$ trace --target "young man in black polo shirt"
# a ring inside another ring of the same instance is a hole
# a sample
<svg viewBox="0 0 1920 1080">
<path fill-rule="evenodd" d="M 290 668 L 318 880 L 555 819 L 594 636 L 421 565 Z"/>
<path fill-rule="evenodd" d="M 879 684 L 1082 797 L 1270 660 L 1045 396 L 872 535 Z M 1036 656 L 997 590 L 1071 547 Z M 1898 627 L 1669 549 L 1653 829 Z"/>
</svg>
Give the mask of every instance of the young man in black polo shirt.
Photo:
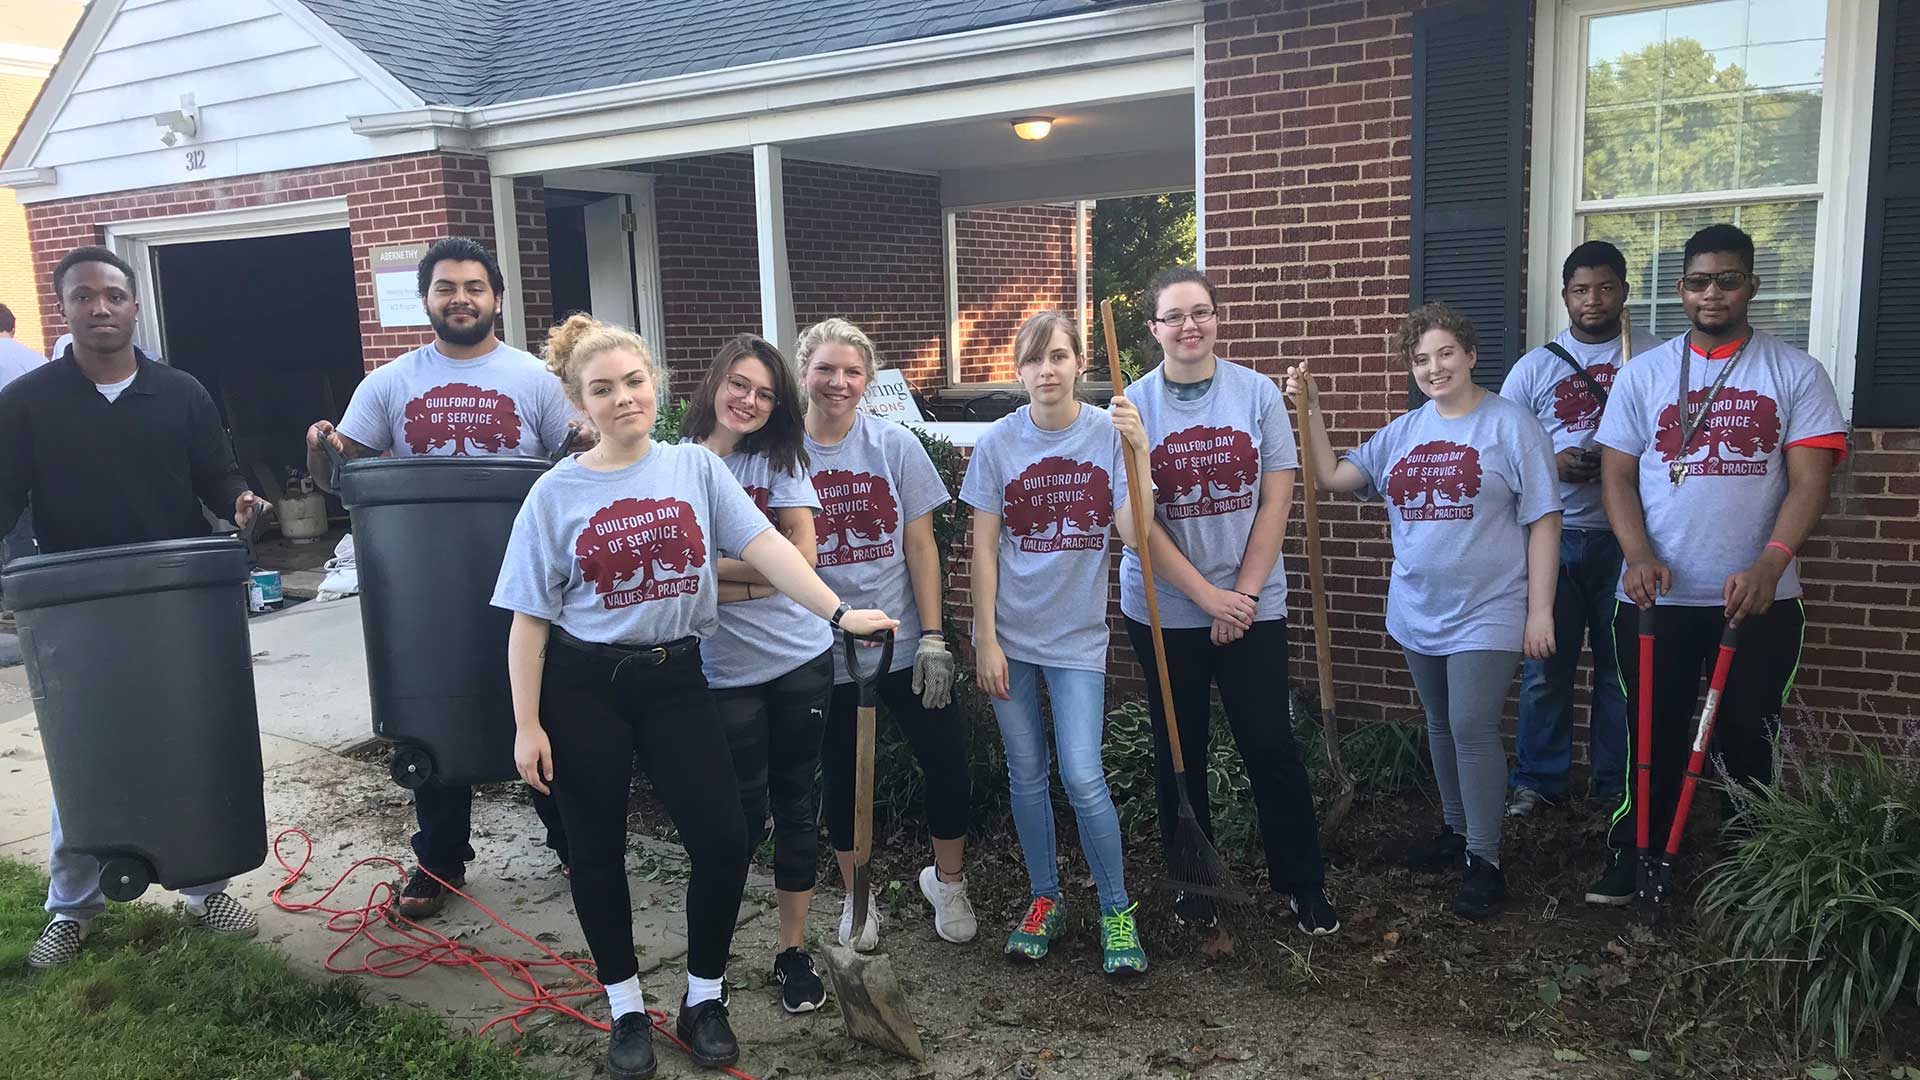
<svg viewBox="0 0 1920 1080">
<path fill-rule="evenodd" d="M 42 553 L 206 536 L 210 531 L 202 509 L 241 525 L 269 507 L 244 484 L 212 398 L 192 376 L 142 356 L 130 342 L 139 305 L 132 268 L 105 248 L 88 247 L 66 255 L 54 272 L 54 286 L 74 338 L 69 352 L 9 383 L 0 393 L 0 533 L 12 528 L 30 500 Z M 34 968 L 63 967 L 77 956 L 91 920 L 104 909 L 95 858 L 64 850 L 57 808 L 52 815 L 47 910 L 52 918 L 27 959 Z M 226 881 L 183 890 L 189 918 L 213 933 L 248 937 L 257 932 L 257 917 L 225 893 Z M 101 657 L 104 672 L 113 658 Z"/>
</svg>

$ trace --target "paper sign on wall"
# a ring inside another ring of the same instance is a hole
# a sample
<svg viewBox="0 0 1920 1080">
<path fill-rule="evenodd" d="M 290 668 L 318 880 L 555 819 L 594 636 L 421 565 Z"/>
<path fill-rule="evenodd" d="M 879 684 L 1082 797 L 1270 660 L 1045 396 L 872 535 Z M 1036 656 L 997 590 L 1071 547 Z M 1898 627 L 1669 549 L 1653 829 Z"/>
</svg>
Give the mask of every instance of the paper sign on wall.
<svg viewBox="0 0 1920 1080">
<path fill-rule="evenodd" d="M 903 373 L 898 369 L 889 368 L 880 370 L 861 399 L 860 408 L 869 415 L 897 421 L 924 421 L 924 417 L 915 403 Z"/>
<path fill-rule="evenodd" d="M 369 249 L 369 260 L 375 287 L 375 294 L 380 324 L 384 327 L 413 327 L 431 325 L 419 295 L 417 274 L 419 261 L 425 256 L 428 245 L 422 244 L 375 246 Z"/>
</svg>

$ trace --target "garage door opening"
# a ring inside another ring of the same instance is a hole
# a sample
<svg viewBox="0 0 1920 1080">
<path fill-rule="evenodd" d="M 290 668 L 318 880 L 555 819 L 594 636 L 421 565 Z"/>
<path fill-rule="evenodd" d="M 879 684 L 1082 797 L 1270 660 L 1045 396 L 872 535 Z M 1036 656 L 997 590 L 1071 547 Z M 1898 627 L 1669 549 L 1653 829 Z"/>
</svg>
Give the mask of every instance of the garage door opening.
<svg viewBox="0 0 1920 1080">
<path fill-rule="evenodd" d="M 232 436 L 236 456 L 247 481 L 268 497 L 305 471 L 305 429 L 318 418 L 337 420 L 364 373 L 353 255 L 348 230 L 338 229 L 241 239 L 164 245 L 153 248 L 166 361 L 196 377 L 207 388 Z"/>
</svg>

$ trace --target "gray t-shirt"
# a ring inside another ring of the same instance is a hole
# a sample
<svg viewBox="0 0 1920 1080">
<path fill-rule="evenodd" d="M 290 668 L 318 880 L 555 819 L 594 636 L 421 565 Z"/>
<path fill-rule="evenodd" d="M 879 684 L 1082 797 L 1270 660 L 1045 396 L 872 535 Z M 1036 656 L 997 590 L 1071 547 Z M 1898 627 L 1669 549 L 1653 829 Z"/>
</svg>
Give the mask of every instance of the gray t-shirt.
<svg viewBox="0 0 1920 1080">
<path fill-rule="evenodd" d="M 1061 431 L 1046 431 L 1034 425 L 1027 405 L 995 422 L 976 442 L 960 495 L 968 505 L 1001 517 L 995 609 L 997 641 L 1008 658 L 1033 664 L 1104 672 L 1107 668 L 1109 537 L 1114 515 L 1127 496 L 1120 438 L 1105 411 L 1083 403 L 1075 420 Z"/>
<path fill-rule="evenodd" d="M 575 413 L 560 382 L 536 356 L 503 344 L 475 360 L 451 360 L 430 343 L 368 373 L 356 390 L 337 430 L 344 436 L 378 452 L 392 451 L 396 456 L 510 455 L 546 458 L 559 450 Z"/>
<path fill-rule="evenodd" d="M 46 363 L 48 359 L 35 350 L 11 338 L 0 338 L 0 389 L 16 378 Z"/>
<path fill-rule="evenodd" d="M 1262 476 L 1298 467 L 1297 448 L 1284 397 L 1271 379 L 1239 364 L 1220 359 L 1208 392 L 1192 400 L 1179 400 L 1165 387 L 1164 366 L 1155 368 L 1127 390 L 1126 396 L 1139 410 L 1149 441 L 1156 516 L 1184 555 L 1209 582 L 1222 589 L 1234 589 L 1259 505 Z M 1156 574 L 1158 608 L 1163 627 L 1210 628 L 1213 619 L 1160 575 Z M 1127 617 L 1141 623 L 1148 620 L 1137 552 L 1129 548 L 1122 554 L 1120 603 Z M 1288 614 L 1284 560 L 1278 557 L 1260 592 L 1257 620 L 1283 619 Z"/>
<path fill-rule="evenodd" d="M 1536 413 L 1546 431 L 1556 454 L 1574 447 L 1590 448 L 1604 408 L 1587 384 L 1564 360 L 1543 346 L 1526 353 L 1510 370 L 1499 393 Z M 1572 355 L 1602 388 L 1610 388 L 1620 368 L 1621 338 L 1595 344 L 1581 342 L 1568 328 L 1552 340 Z M 1598 480 L 1589 484 L 1560 483 L 1564 528 L 1603 531 L 1609 529 L 1602 502 Z M 1660 340 L 1638 330 L 1633 334 L 1634 356 L 1640 356 L 1660 346 Z"/>
<path fill-rule="evenodd" d="M 1468 415 L 1447 419 L 1429 402 L 1389 423 L 1346 457 L 1365 473 L 1369 483 L 1357 493 L 1364 499 L 1386 498 L 1394 559 L 1387 606 L 1387 630 L 1396 642 L 1415 653 L 1438 656 L 1477 650 L 1522 651 L 1527 610 L 1527 525 L 1561 508 L 1551 444 L 1533 412 L 1491 392 Z"/>
<path fill-rule="evenodd" d="M 1639 459 L 1639 491 L 1654 556 L 1672 571 L 1673 590 L 1656 601 L 1665 605 L 1722 607 L 1725 578 L 1750 566 L 1764 550 L 1787 492 L 1786 449 L 1796 442 L 1847 432 L 1829 375 L 1816 359 L 1764 332 L 1756 332 L 1715 400 L 1706 423 L 1681 455 L 1678 400 L 1681 350 L 1688 347 L 1686 334 L 1629 363 L 1616 380 L 1596 441 Z M 1693 353 L 1689 373 L 1689 404 L 1697 409 L 1726 363 Z M 1796 561 L 1779 578 L 1775 599 L 1797 598 L 1802 592 Z M 1670 463 L 1684 458 L 1688 476 L 1678 488 L 1670 483 Z"/>
<path fill-rule="evenodd" d="M 583 466 L 577 457 L 565 458 L 536 482 L 517 516 L 491 604 L 547 620 L 582 640 L 607 644 L 656 645 L 690 635 L 708 639 L 718 627 L 715 552 L 737 552 L 772 525 L 719 458 L 699 446 L 654 443 L 643 458 L 627 468 L 602 472 Z"/>
<path fill-rule="evenodd" d="M 921 618 L 912 590 L 905 549 L 905 526 L 950 501 L 950 495 L 918 437 L 898 423 L 856 413 L 852 428 L 843 440 L 830 446 L 806 439 L 812 481 L 822 508 L 815 518 L 819 576 L 851 607 L 878 609 L 899 620 L 892 671 L 911 667 L 921 632 Z M 836 683 L 850 682 L 841 648 L 834 648 Z"/>
<path fill-rule="evenodd" d="M 832 625 L 778 591 L 762 598 L 719 605 L 719 627 L 702 645 L 703 666 L 710 686 L 719 689 L 757 685 L 776 679 L 811 661 L 833 644 Z M 804 506 L 816 512 L 821 508 L 809 478 L 802 473 L 775 471 L 767 454 L 735 452 L 722 460 L 769 522 L 778 524 L 774 510 Z M 724 551 L 725 556 L 739 558 L 738 552 Z"/>
</svg>

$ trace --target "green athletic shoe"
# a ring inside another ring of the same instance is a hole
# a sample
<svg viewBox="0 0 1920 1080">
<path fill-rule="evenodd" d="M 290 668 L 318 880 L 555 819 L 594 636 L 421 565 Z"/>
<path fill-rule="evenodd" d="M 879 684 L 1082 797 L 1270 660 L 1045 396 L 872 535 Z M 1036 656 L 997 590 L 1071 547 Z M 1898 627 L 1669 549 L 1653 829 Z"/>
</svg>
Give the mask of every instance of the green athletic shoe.
<svg viewBox="0 0 1920 1080">
<path fill-rule="evenodd" d="M 1061 929 L 1062 917 L 1059 902 L 1049 897 L 1042 896 L 1034 899 L 1020 923 L 1009 936 L 1006 947 L 1007 954 L 1038 961 L 1046 956 L 1051 942 Z"/>
<path fill-rule="evenodd" d="M 1137 902 L 1124 909 L 1109 909 L 1102 915 L 1103 969 L 1109 975 L 1118 973 L 1143 974 L 1148 970 L 1147 957 L 1140 943 L 1134 914 L 1138 907 Z"/>
</svg>

